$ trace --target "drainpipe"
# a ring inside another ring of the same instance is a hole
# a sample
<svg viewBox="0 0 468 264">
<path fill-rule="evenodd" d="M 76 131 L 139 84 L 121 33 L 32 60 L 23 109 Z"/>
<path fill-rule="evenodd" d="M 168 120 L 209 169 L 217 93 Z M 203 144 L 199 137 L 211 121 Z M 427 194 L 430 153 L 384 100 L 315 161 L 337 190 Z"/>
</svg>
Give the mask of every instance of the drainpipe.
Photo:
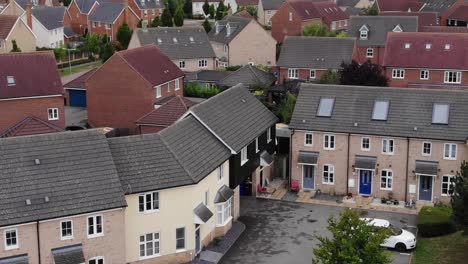
<svg viewBox="0 0 468 264">
<path fill-rule="evenodd" d="M 294 134 L 294 130 L 291 130 L 290 141 L 289 159 L 289 170 L 288 181 L 288 189 L 290 188 L 292 180 L 291 181 L 292 173 L 292 165 L 293 167 L 292 158 L 292 139 Z"/>
<path fill-rule="evenodd" d="M 406 171 L 405 188 L 405 202 L 408 201 L 408 179 L 409 175 L 408 171 L 409 167 L 409 137 L 407 137 L 407 145 L 406 162 Z"/>
<path fill-rule="evenodd" d="M 346 177 L 347 175 L 346 182 L 346 195 L 348 194 L 349 190 L 349 176 L 350 154 L 350 133 L 348 133 L 347 150 L 347 168 Z"/>
<path fill-rule="evenodd" d="M 39 222 L 38 220 L 36 223 L 37 240 L 38 252 L 38 263 L 41 264 L 41 252 L 40 239 Z"/>
</svg>

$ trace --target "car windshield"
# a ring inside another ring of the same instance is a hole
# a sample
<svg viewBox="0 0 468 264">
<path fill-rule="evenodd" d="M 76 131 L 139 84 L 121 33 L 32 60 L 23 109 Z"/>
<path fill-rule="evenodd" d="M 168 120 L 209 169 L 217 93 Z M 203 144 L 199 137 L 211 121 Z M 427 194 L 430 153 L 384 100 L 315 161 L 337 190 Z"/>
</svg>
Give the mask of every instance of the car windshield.
<svg viewBox="0 0 468 264">
<path fill-rule="evenodd" d="M 402 229 L 394 226 L 392 225 L 390 225 L 388 229 L 390 230 L 392 234 L 396 236 L 397 235 L 398 235 L 402 234 Z"/>
</svg>

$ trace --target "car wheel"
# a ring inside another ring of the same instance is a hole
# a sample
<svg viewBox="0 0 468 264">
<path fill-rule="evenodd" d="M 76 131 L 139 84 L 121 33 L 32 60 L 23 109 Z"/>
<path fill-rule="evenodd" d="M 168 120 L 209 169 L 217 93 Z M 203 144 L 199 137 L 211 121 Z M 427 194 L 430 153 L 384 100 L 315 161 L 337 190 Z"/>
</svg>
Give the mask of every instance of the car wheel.
<svg viewBox="0 0 468 264">
<path fill-rule="evenodd" d="M 395 249 L 399 252 L 403 252 L 407 250 L 406 245 L 402 243 L 398 243 L 395 245 Z"/>
</svg>

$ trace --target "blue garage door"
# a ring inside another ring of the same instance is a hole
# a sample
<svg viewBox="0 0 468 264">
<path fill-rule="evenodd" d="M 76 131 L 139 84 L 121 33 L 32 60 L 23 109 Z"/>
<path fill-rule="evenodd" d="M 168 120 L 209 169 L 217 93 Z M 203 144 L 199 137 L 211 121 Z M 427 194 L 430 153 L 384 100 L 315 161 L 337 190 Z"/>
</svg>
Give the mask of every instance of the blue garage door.
<svg viewBox="0 0 468 264">
<path fill-rule="evenodd" d="M 69 90 L 70 102 L 70 106 L 85 107 L 86 107 L 86 91 L 82 90 Z"/>
</svg>

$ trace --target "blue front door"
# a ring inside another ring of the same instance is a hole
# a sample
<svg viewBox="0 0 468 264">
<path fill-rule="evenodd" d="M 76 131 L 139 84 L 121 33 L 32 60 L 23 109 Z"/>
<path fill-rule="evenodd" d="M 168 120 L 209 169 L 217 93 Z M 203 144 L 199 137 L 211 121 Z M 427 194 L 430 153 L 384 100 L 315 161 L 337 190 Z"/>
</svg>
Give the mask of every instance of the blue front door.
<svg viewBox="0 0 468 264">
<path fill-rule="evenodd" d="M 86 91 L 82 90 L 69 90 L 69 94 L 70 106 L 82 107 L 86 107 L 87 106 L 86 97 Z"/>
<path fill-rule="evenodd" d="M 360 170 L 359 187 L 359 193 L 362 195 L 370 195 L 372 190 L 372 181 L 373 171 L 369 170 Z"/>
<path fill-rule="evenodd" d="M 303 188 L 306 189 L 314 189 L 314 175 L 315 169 L 314 171 L 315 166 L 311 165 L 303 165 Z"/>
<path fill-rule="evenodd" d="M 430 201 L 432 201 L 432 188 L 433 180 L 432 176 L 422 176 L 422 175 L 418 177 L 420 177 L 419 190 L 419 200 Z"/>
</svg>

